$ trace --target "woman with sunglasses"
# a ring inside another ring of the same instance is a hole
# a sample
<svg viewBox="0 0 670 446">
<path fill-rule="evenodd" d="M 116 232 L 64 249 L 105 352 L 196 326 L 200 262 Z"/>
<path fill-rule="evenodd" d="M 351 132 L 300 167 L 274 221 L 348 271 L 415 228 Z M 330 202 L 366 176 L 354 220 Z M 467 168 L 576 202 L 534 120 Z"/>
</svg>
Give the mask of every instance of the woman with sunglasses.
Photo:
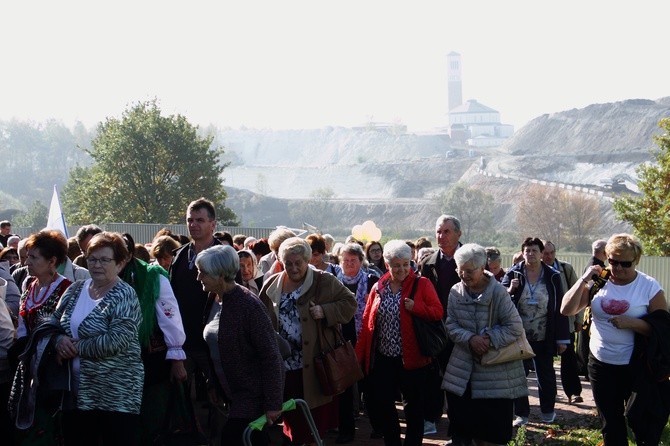
<svg viewBox="0 0 670 446">
<path fill-rule="evenodd" d="M 635 364 L 633 352 L 637 334 L 649 337 L 653 332 L 647 316 L 657 310 L 661 310 L 661 316 L 667 316 L 667 306 L 663 289 L 657 280 L 636 269 L 642 254 L 642 246 L 634 236 L 627 234 L 615 234 L 608 240 L 605 249 L 609 265 L 609 277 L 606 283 L 592 294 L 593 278 L 602 274 L 605 269 L 598 265 L 590 266 L 578 281 L 564 296 L 561 311 L 565 315 L 572 315 L 585 308 L 591 299 L 592 317 L 588 370 L 595 402 L 601 417 L 604 445 L 628 445 L 627 432 L 624 410 L 631 394 L 635 376 Z M 660 437 L 665 421 L 657 433 L 639 431 L 636 425 L 630 425 L 639 444 L 658 444 L 645 441 L 651 435 Z"/>
</svg>

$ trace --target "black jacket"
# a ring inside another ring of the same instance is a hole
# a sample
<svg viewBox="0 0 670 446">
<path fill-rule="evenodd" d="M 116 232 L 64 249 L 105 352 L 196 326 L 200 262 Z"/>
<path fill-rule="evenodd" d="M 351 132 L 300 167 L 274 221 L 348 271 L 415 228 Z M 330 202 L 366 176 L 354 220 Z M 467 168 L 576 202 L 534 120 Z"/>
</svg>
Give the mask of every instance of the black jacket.
<svg viewBox="0 0 670 446">
<path fill-rule="evenodd" d="M 642 317 L 651 327 L 651 335 L 647 337 L 640 334 L 635 334 L 635 345 L 631 361 L 633 372 L 633 382 L 631 396 L 626 405 L 626 414 L 629 424 L 635 433 L 637 445 L 658 445 L 661 435 L 670 415 L 670 313 L 663 310 L 657 310 Z"/>
</svg>

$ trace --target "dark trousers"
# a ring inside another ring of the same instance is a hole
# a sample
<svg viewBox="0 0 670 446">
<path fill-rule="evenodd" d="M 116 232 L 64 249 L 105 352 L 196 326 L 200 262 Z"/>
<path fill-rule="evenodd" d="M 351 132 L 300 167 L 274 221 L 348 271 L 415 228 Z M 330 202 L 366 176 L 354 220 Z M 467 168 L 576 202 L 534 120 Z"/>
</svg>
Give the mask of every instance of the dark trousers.
<svg viewBox="0 0 670 446">
<path fill-rule="evenodd" d="M 630 365 L 613 365 L 604 363 L 598 360 L 593 355 L 589 355 L 588 369 L 594 400 L 599 413 L 602 425 L 601 431 L 606 446 L 628 446 L 626 419 L 624 415 L 625 404 L 631 393 L 632 379 L 632 371 Z"/>
<path fill-rule="evenodd" d="M 355 435 L 354 403 L 354 389 L 358 386 L 351 386 L 338 396 L 339 424 L 338 428 L 340 435 Z"/>
<path fill-rule="evenodd" d="M 532 365 L 534 368 L 538 383 L 538 391 L 540 402 L 540 408 L 542 413 L 550 413 L 554 411 L 555 403 L 557 392 L 556 377 L 553 365 L 553 348 L 548 348 L 544 341 L 536 342 L 530 341 L 531 346 L 536 355 L 533 359 L 524 361 L 524 366 L 527 376 Z M 528 396 L 514 399 L 514 413 L 518 416 L 528 417 L 530 413 L 530 408 Z"/>
<path fill-rule="evenodd" d="M 407 427 L 404 446 L 418 446 L 422 444 L 423 434 L 424 406 L 424 398 L 425 382 L 427 378 L 428 367 L 412 370 L 404 370 L 401 357 L 388 357 L 376 352 L 374 366 L 370 374 L 370 382 L 374 389 L 373 394 L 376 400 L 375 408 L 378 412 L 379 419 L 383 427 L 384 441 L 386 446 L 401 446 L 399 419 L 395 401 L 398 390 L 402 393 L 404 401 L 404 411 Z"/>
<path fill-rule="evenodd" d="M 565 393 L 568 397 L 580 395 L 582 391 L 582 387 L 579 375 L 577 356 L 575 349 L 575 334 L 571 332 L 570 339 L 570 344 L 561 356 L 560 371 L 562 386 Z"/>
<path fill-rule="evenodd" d="M 220 446 L 243 446 L 243 435 L 250 422 L 254 421 L 254 419 L 248 419 L 232 418 L 227 420 L 222 432 Z M 253 446 L 265 446 L 269 444 L 269 437 L 265 431 L 252 431 L 251 438 Z"/>
<path fill-rule="evenodd" d="M 84 411 L 80 410 L 73 410 L 63 412 L 63 432 L 66 446 L 86 446 L 102 444 L 104 446 L 138 446 L 139 415 L 126 413 L 97 410 Z"/>
<path fill-rule="evenodd" d="M 589 346 L 590 340 L 589 331 L 588 329 L 584 330 L 584 329 L 577 333 L 576 340 L 576 350 L 578 369 L 578 374 L 588 379 L 589 378 L 588 371 L 588 360 L 590 352 Z"/>
</svg>

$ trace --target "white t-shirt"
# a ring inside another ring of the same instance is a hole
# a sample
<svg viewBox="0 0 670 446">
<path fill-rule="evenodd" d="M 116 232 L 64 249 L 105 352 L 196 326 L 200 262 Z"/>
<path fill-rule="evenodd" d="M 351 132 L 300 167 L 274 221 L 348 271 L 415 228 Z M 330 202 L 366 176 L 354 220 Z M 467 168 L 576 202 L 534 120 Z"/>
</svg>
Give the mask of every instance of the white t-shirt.
<svg viewBox="0 0 670 446">
<path fill-rule="evenodd" d="M 619 329 L 613 326 L 609 321 L 614 316 L 623 315 L 638 318 L 648 313 L 649 301 L 662 289 L 659 283 L 653 278 L 637 270 L 637 276 L 631 283 L 624 285 L 618 285 L 608 282 L 594 297 L 591 304 L 592 309 L 593 321 L 589 346 L 592 353 L 597 359 L 605 363 L 615 365 L 625 365 L 629 363 L 634 348 L 634 331 L 630 329 Z"/>
<path fill-rule="evenodd" d="M 82 288 L 74 309 L 71 315 L 70 326 L 73 339 L 79 340 L 78 329 L 83 320 L 93 311 L 102 299 L 96 300 L 90 297 L 89 290 L 91 279 L 87 279 Z M 80 357 L 77 355 L 72 362 L 73 373 L 76 380 L 76 385 L 78 389 L 78 385 L 80 366 Z"/>
</svg>

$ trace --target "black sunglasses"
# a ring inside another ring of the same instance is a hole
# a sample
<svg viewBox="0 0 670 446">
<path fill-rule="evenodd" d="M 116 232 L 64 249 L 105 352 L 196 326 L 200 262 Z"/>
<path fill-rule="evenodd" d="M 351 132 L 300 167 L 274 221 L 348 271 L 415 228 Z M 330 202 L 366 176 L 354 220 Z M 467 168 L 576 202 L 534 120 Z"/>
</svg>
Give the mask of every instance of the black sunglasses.
<svg viewBox="0 0 670 446">
<path fill-rule="evenodd" d="M 612 266 L 620 266 L 623 268 L 629 268 L 633 265 L 633 261 L 619 261 L 611 259 L 608 259 L 608 263 Z"/>
</svg>

